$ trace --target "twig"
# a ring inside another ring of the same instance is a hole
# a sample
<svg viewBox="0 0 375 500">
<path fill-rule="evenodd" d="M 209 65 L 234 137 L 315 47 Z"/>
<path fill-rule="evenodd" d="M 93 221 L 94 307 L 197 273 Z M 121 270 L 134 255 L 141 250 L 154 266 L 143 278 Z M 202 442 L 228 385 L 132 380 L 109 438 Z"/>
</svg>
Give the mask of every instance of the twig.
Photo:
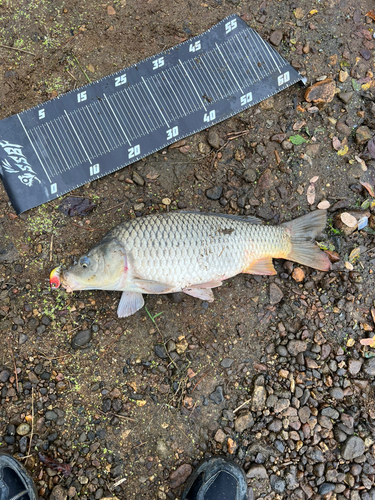
<svg viewBox="0 0 375 500">
<path fill-rule="evenodd" d="M 90 79 L 80 64 L 78 60 L 75 56 L 74 54 L 73 57 L 79 67 L 85 76 L 89 83 L 91 83 L 91 80 Z"/>
<path fill-rule="evenodd" d="M 207 371 L 198 381 L 193 388 L 191 392 L 191 394 L 193 393 L 196 388 L 201 382 L 208 374 L 209 372 Z"/>
<path fill-rule="evenodd" d="M 112 412 L 106 413 L 103 411 L 99 409 L 98 408 L 99 413 L 100 413 L 106 416 L 115 416 L 121 419 L 128 420 L 128 421 L 137 422 L 137 420 L 132 418 L 117 414 Z"/>
<path fill-rule="evenodd" d="M 248 400 L 243 403 L 238 407 L 234 410 L 233 409 L 233 413 L 235 413 L 242 408 L 242 407 L 251 402 L 251 399 Z"/>
<path fill-rule="evenodd" d="M 143 442 L 138 445 L 133 447 L 133 449 L 137 448 L 146 444 L 147 444 L 147 442 Z"/>
<path fill-rule="evenodd" d="M 53 245 L 53 234 L 51 235 L 50 250 L 50 257 L 49 261 L 52 262 Z"/>
<path fill-rule="evenodd" d="M 77 227 L 92 231 L 108 231 L 105 229 L 98 229 L 82 226 L 75 223 L 72 223 L 72 225 L 77 226 Z"/>
<path fill-rule="evenodd" d="M 77 80 L 72 73 L 68 70 L 66 70 L 69 75 L 76 81 L 77 81 Z"/>
<path fill-rule="evenodd" d="M 28 455 L 30 455 L 31 446 L 32 442 L 34 426 L 34 389 L 32 386 L 32 403 L 31 407 L 32 413 L 31 432 L 30 438 L 28 451 Z"/>
<path fill-rule="evenodd" d="M 16 366 L 14 354 L 13 350 L 10 343 L 9 338 L 7 338 L 8 343 L 12 356 L 14 365 L 14 369 L 16 381 L 16 387 L 18 393 L 19 391 L 18 382 L 18 378 Z"/>
<path fill-rule="evenodd" d="M 105 213 L 124 204 L 125 202 L 126 201 L 122 202 L 105 210 L 101 213 Z"/>
<path fill-rule="evenodd" d="M 19 51 L 35 56 L 35 53 L 33 53 L 24 49 L 22 49 L 5 45 L 1 44 L 0 43 L 0 47 L 12 50 Z"/>
</svg>

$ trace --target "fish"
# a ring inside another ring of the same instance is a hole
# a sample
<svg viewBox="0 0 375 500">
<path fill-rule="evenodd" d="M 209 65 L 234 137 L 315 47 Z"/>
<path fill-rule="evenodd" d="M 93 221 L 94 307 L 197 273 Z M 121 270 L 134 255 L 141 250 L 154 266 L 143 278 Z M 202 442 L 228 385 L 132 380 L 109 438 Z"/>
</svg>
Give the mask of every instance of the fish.
<svg viewBox="0 0 375 500">
<path fill-rule="evenodd" d="M 144 306 L 143 294 L 163 294 L 179 292 L 210 302 L 214 301 L 213 289 L 220 286 L 224 281 L 241 273 L 260 275 L 277 275 L 272 258 L 285 259 L 323 271 L 328 271 L 331 267 L 329 258 L 313 241 L 326 226 L 327 210 L 316 210 L 291 221 L 276 225 L 269 225 L 254 216 L 246 217 L 224 214 L 209 214 L 198 212 L 173 212 L 162 214 L 154 214 L 129 220 L 116 226 L 105 235 L 103 239 L 68 269 L 60 267 L 53 269 L 50 275 L 51 288 L 63 287 L 68 292 L 97 289 L 123 291 L 117 310 L 118 317 L 123 318 L 133 314 Z"/>
</svg>

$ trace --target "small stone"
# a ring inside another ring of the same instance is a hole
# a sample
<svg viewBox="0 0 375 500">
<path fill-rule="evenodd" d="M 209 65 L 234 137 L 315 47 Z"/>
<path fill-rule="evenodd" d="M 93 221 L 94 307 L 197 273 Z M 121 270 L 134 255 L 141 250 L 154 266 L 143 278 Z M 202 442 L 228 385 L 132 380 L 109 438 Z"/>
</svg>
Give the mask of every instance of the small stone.
<svg viewBox="0 0 375 500">
<path fill-rule="evenodd" d="M 366 60 L 369 60 L 371 57 L 371 52 L 367 49 L 361 49 L 360 52 L 361 56 Z"/>
<path fill-rule="evenodd" d="M 18 341 L 19 345 L 21 345 L 25 344 L 28 339 L 28 335 L 24 334 L 25 333 L 20 333 L 19 336 Z"/>
<path fill-rule="evenodd" d="M 275 47 L 279 46 L 282 40 L 283 36 L 283 32 L 279 30 L 277 30 L 272 32 L 270 37 L 270 41 Z"/>
<path fill-rule="evenodd" d="M 260 107 L 264 110 L 270 110 L 274 108 L 274 97 L 272 96 L 265 100 L 260 103 Z"/>
<path fill-rule="evenodd" d="M 335 399 L 340 400 L 344 398 L 344 393 L 342 389 L 338 387 L 333 387 L 329 389 L 329 393 L 331 397 Z"/>
<path fill-rule="evenodd" d="M 135 183 L 136 184 L 140 186 L 144 186 L 145 182 L 143 178 L 136 172 L 133 172 L 132 179 Z"/>
<path fill-rule="evenodd" d="M 16 433 L 21 436 L 25 436 L 25 435 L 29 434 L 31 429 L 29 424 L 25 423 L 23 423 L 19 425 L 16 430 Z"/>
<path fill-rule="evenodd" d="M 325 407 L 321 412 L 322 415 L 330 418 L 331 419 L 336 420 L 338 419 L 340 415 L 338 411 L 336 409 L 329 407 Z"/>
<path fill-rule="evenodd" d="M 285 398 L 279 398 L 277 402 L 274 407 L 274 411 L 275 413 L 279 413 L 289 408 L 290 404 L 290 400 Z"/>
<path fill-rule="evenodd" d="M 161 359 L 167 359 L 168 357 L 165 347 L 163 344 L 156 344 L 154 348 L 154 351 L 157 356 Z"/>
<path fill-rule="evenodd" d="M 323 496 L 324 495 L 333 491 L 334 491 L 335 487 L 335 484 L 331 483 L 324 483 L 320 485 L 318 490 L 318 494 Z"/>
<path fill-rule="evenodd" d="M 10 376 L 11 372 L 9 370 L 5 369 L 0 372 L 0 382 L 4 383 L 7 382 Z"/>
<path fill-rule="evenodd" d="M 252 427 L 254 423 L 254 420 L 252 415 L 249 411 L 248 413 L 239 417 L 235 420 L 235 431 L 239 433 L 241 433 L 245 430 Z"/>
<path fill-rule="evenodd" d="M 208 141 L 209 145 L 215 149 L 219 149 L 220 147 L 220 138 L 218 134 L 214 131 L 211 129 L 208 134 Z"/>
<path fill-rule="evenodd" d="M 308 448 L 308 449 L 306 452 L 306 456 L 315 462 L 325 462 L 325 460 L 324 456 L 322 452 L 319 448 Z"/>
<path fill-rule="evenodd" d="M 260 465 L 251 465 L 246 474 L 247 479 L 254 479 L 252 478 L 261 479 L 268 479 L 268 476 L 266 468 L 262 465 L 258 464 Z"/>
<path fill-rule="evenodd" d="M 339 99 L 345 104 L 347 104 L 350 102 L 354 95 L 354 92 L 352 91 L 350 92 L 340 92 L 338 95 Z"/>
<path fill-rule="evenodd" d="M 222 429 L 218 429 L 214 437 L 215 441 L 222 444 L 225 440 L 226 436 Z"/>
<path fill-rule="evenodd" d="M 67 490 L 60 485 L 56 485 L 52 490 L 52 491 L 49 497 L 49 500 L 66 500 L 67 498 L 67 494 L 68 494 Z"/>
<path fill-rule="evenodd" d="M 221 366 L 224 368 L 229 368 L 232 364 L 234 361 L 234 359 L 230 358 L 224 358 L 221 362 Z"/>
<path fill-rule="evenodd" d="M 341 70 L 339 72 L 339 81 L 342 83 L 346 81 L 349 75 L 347 71 Z"/>
<path fill-rule="evenodd" d="M 39 380 L 37 376 L 34 372 L 30 371 L 28 374 L 28 378 L 31 383 L 34 384 L 38 384 L 39 382 Z"/>
<path fill-rule="evenodd" d="M 305 352 L 307 350 L 307 346 L 306 342 L 299 340 L 290 340 L 287 345 L 287 349 L 289 353 L 293 356 L 295 356 L 299 353 L 301 352 Z"/>
<path fill-rule="evenodd" d="M 219 200 L 222 194 L 223 190 L 222 186 L 215 186 L 206 190 L 206 195 L 208 199 L 213 200 Z"/>
<path fill-rule="evenodd" d="M 177 488 L 183 484 L 191 474 L 192 472 L 192 466 L 189 464 L 183 464 L 170 474 L 170 488 L 173 489 Z"/>
<path fill-rule="evenodd" d="M 284 133 L 280 133 L 278 134 L 274 134 L 271 138 L 270 140 L 276 142 L 280 144 L 286 139 L 286 134 Z"/>
<path fill-rule="evenodd" d="M 228 452 L 233 455 L 237 447 L 237 443 L 231 438 L 229 437 L 227 441 L 227 446 Z"/>
<path fill-rule="evenodd" d="M 365 443 L 360 437 L 356 436 L 351 436 L 341 447 L 341 454 L 344 460 L 352 460 L 362 455 L 365 451 Z"/>
<path fill-rule="evenodd" d="M 336 125 L 336 129 L 338 132 L 340 134 L 345 137 L 349 137 L 351 133 L 351 128 L 348 126 L 342 121 L 338 121 Z"/>
<path fill-rule="evenodd" d="M 272 474 L 270 477 L 270 485 L 273 490 L 277 493 L 283 494 L 282 493 L 284 492 L 286 485 L 285 481 L 275 474 Z"/>
<path fill-rule="evenodd" d="M 251 168 L 247 168 L 244 172 L 242 176 L 245 181 L 249 183 L 251 183 L 255 182 L 257 177 L 256 172 L 255 170 Z"/>
<path fill-rule="evenodd" d="M 298 411 L 298 415 L 300 420 L 303 424 L 308 422 L 311 414 L 311 411 L 309 407 L 305 406 L 302 406 Z"/>
<path fill-rule="evenodd" d="M 367 360 L 366 360 L 364 364 L 364 368 L 363 370 L 366 374 L 371 376 L 375 376 L 375 358 L 371 358 Z"/>
<path fill-rule="evenodd" d="M 282 300 L 283 296 L 283 292 L 281 290 L 275 283 L 271 283 L 270 286 L 269 297 L 270 295 L 270 304 L 273 305 L 277 304 L 278 303 Z"/>
<path fill-rule="evenodd" d="M 289 150 L 293 149 L 293 144 L 288 140 L 284 140 L 281 144 L 282 149 L 286 151 L 291 151 Z"/>
<path fill-rule="evenodd" d="M 355 375 L 358 374 L 361 369 L 362 365 L 362 360 L 349 359 L 348 368 L 349 372 L 351 375 Z"/>
<path fill-rule="evenodd" d="M 224 400 L 223 390 L 222 386 L 217 386 L 217 387 L 214 392 L 212 392 L 209 396 L 210 399 L 216 404 L 221 404 Z"/>
<path fill-rule="evenodd" d="M 358 144 L 364 144 L 368 142 L 372 137 L 370 129 L 366 126 L 361 126 L 357 128 L 357 129 L 355 137 L 355 142 Z"/>
<path fill-rule="evenodd" d="M 73 336 L 71 343 L 72 348 L 76 350 L 87 345 L 90 342 L 92 338 L 92 334 L 91 330 L 82 330 Z"/>
<path fill-rule="evenodd" d="M 307 102 L 322 103 L 327 103 L 332 101 L 335 95 L 336 91 L 336 86 L 335 81 L 330 78 L 324 80 L 316 83 L 306 89 L 305 94 L 305 99 Z"/>
<path fill-rule="evenodd" d="M 282 421 L 279 419 L 274 419 L 267 427 L 269 431 L 277 433 L 281 431 L 282 427 Z"/>
<path fill-rule="evenodd" d="M 49 421 L 53 421 L 57 420 L 58 416 L 56 412 L 52 410 L 48 410 L 45 414 L 45 419 Z"/>
<path fill-rule="evenodd" d="M 251 407 L 253 411 L 259 411 L 263 410 L 265 405 L 267 394 L 266 390 L 264 386 L 265 385 L 255 385 L 253 394 L 252 399 L 252 407 Z"/>
<path fill-rule="evenodd" d="M 305 277 L 305 273 L 302 268 L 298 267 L 297 267 L 293 270 L 292 277 L 296 282 L 301 282 L 303 281 Z"/>
</svg>

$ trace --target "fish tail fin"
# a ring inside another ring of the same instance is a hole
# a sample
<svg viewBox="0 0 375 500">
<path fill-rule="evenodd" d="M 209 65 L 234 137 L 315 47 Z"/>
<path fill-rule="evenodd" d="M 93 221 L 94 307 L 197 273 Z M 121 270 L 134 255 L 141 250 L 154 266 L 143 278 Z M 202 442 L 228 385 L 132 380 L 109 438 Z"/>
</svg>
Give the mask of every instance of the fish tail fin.
<svg viewBox="0 0 375 500">
<path fill-rule="evenodd" d="M 331 264 L 327 255 L 312 241 L 325 228 L 327 216 L 326 210 L 317 210 L 291 221 L 282 224 L 289 232 L 292 245 L 291 252 L 285 257 L 289 260 L 323 271 L 327 271 L 331 268 Z"/>
</svg>

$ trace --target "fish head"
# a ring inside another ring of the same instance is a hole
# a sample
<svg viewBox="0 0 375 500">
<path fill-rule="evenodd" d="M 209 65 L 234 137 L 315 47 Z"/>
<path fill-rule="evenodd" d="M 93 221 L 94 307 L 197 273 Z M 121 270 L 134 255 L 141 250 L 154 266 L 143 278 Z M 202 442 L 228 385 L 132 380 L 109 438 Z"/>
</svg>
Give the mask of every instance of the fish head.
<svg viewBox="0 0 375 500">
<path fill-rule="evenodd" d="M 87 253 L 81 256 L 76 263 L 65 270 L 59 267 L 54 269 L 51 273 L 50 278 L 50 284 L 52 288 L 58 288 L 60 285 L 69 292 L 80 290 L 98 289 L 111 290 L 121 290 L 125 284 L 128 270 L 126 254 L 122 245 L 115 240 L 111 239 L 106 241 L 104 240 L 94 247 Z"/>
</svg>

